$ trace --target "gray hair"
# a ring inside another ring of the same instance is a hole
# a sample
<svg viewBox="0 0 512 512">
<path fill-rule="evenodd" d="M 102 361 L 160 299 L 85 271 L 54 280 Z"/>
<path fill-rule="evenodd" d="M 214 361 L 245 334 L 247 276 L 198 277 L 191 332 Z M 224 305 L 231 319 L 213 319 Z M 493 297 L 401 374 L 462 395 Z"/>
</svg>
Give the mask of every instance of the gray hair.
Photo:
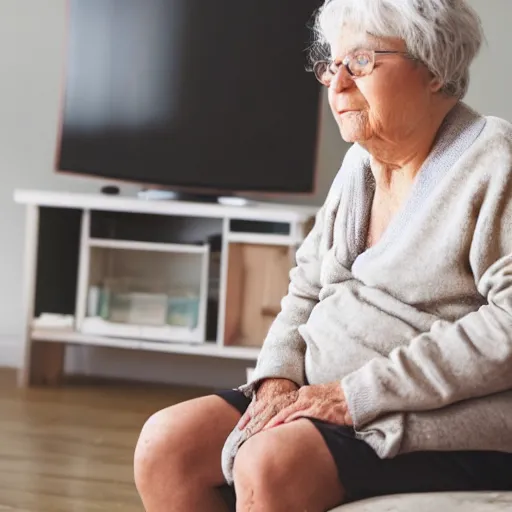
<svg viewBox="0 0 512 512">
<path fill-rule="evenodd" d="M 310 58 L 312 62 L 330 57 L 330 43 L 337 37 L 344 26 L 369 33 L 377 37 L 397 37 L 405 41 L 409 53 L 426 65 L 432 74 L 443 83 L 442 91 L 449 95 L 461 98 L 466 94 L 469 84 L 469 68 L 480 48 L 484 37 L 481 22 L 477 14 L 465 0 L 325 0 L 324 5 L 317 11 L 314 24 L 315 39 L 310 51 Z"/>
</svg>

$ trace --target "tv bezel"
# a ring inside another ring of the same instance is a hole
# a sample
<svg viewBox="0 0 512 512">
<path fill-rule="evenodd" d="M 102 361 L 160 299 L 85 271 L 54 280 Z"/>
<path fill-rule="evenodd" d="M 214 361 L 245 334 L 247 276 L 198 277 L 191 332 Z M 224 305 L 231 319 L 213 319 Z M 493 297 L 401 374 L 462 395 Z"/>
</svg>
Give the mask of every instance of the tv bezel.
<svg viewBox="0 0 512 512">
<path fill-rule="evenodd" d="M 143 189 L 150 189 L 205 196 L 234 196 L 241 195 L 245 196 L 274 197 L 281 196 L 302 198 L 314 196 L 318 189 L 318 179 L 319 171 L 318 166 L 321 135 L 324 118 L 322 108 L 324 90 L 320 90 L 318 101 L 317 130 L 314 157 L 314 166 L 312 174 L 312 189 L 307 192 L 299 192 L 286 190 L 276 191 L 249 189 L 222 188 L 179 185 L 161 184 L 135 179 L 126 179 L 97 174 L 85 171 L 75 171 L 60 168 L 59 164 L 62 144 L 64 124 L 67 76 L 67 67 L 69 55 L 69 47 L 71 16 L 71 0 L 66 0 L 66 23 L 64 39 L 63 61 L 61 75 L 61 82 L 59 96 L 59 107 L 57 135 L 54 158 L 54 171 L 60 175 L 91 178 L 96 180 L 118 184 L 138 185 Z"/>
</svg>

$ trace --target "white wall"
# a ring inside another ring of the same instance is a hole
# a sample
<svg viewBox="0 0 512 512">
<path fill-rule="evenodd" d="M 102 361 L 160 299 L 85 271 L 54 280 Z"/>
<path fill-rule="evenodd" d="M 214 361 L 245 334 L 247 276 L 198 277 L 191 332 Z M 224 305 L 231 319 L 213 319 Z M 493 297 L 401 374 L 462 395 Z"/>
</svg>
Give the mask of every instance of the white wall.
<svg viewBox="0 0 512 512">
<path fill-rule="evenodd" d="M 19 360 L 18 348 L 21 332 L 21 295 L 24 210 L 11 201 L 14 188 L 34 188 L 85 191 L 96 191 L 102 185 L 101 181 L 55 175 L 52 169 L 56 139 L 59 108 L 59 96 L 65 35 L 65 0 L 0 0 L 0 63 L 2 72 L 0 82 L 0 175 L 2 180 L 0 190 L 0 238 L 3 248 L 0 261 L 0 365 L 16 365 Z M 509 48 L 512 42 L 508 22 L 512 17 L 512 2 L 508 0 L 470 0 L 482 17 L 489 43 L 475 64 L 468 102 L 483 113 L 497 115 L 512 120 L 512 101 L 510 97 L 510 85 L 511 77 Z M 340 140 L 335 124 L 331 118 L 324 98 L 323 105 L 324 119 L 321 130 L 317 193 L 313 196 L 299 201 L 320 204 L 335 173 L 346 147 Z M 102 352 L 105 370 L 118 374 L 128 367 L 132 376 L 136 368 L 134 355 L 117 352 Z M 155 374 L 162 378 L 171 374 L 174 363 L 180 368 L 174 375 L 179 379 L 190 372 L 184 370 L 191 363 L 191 358 L 174 358 L 163 364 L 160 357 Z M 83 368 L 82 359 L 88 359 L 88 365 L 93 366 L 99 361 L 97 353 L 85 357 L 83 351 L 74 351 L 77 355 L 70 364 L 75 368 Z M 201 368 L 210 367 L 215 363 L 203 361 Z M 154 360 L 143 356 L 148 365 Z M 129 193 L 133 193 L 134 188 L 124 188 Z M 226 363 L 226 367 L 233 369 L 232 363 Z"/>
<path fill-rule="evenodd" d="M 481 17 L 487 41 L 484 45 L 480 54 L 473 66 L 472 70 L 470 90 L 466 98 L 467 103 L 483 114 L 501 117 L 512 122 L 512 73 L 510 51 L 512 44 L 512 33 L 510 29 L 510 23 L 512 19 L 512 0 L 469 0 L 471 4 Z"/>
<path fill-rule="evenodd" d="M 0 91 L 0 237 L 2 249 L 0 260 L 0 364 L 16 364 L 19 359 L 19 342 L 21 330 L 21 291 L 22 271 L 21 260 L 23 247 L 24 209 L 14 204 L 12 197 L 15 188 L 36 188 L 66 190 L 95 191 L 103 183 L 90 180 L 56 175 L 53 171 L 53 165 L 59 109 L 59 95 L 65 35 L 65 0 L 0 0 L 0 64 L 1 68 Z"/>
</svg>

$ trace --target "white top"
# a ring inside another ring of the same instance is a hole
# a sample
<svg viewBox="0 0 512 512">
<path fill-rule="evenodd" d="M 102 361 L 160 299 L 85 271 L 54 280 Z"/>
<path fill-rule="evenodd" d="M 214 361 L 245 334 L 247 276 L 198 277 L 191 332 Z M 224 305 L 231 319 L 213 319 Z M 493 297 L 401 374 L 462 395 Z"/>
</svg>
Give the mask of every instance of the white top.
<svg viewBox="0 0 512 512">
<path fill-rule="evenodd" d="M 316 214 L 318 207 L 254 202 L 247 206 L 228 206 L 217 204 L 177 201 L 149 201 L 133 197 L 75 193 L 27 190 L 16 190 L 14 194 L 14 200 L 20 204 L 34 205 L 50 207 L 73 208 L 87 210 L 95 210 L 129 212 L 166 215 L 178 215 L 194 217 L 223 218 L 243 220 L 296 223 L 303 223 Z"/>
</svg>

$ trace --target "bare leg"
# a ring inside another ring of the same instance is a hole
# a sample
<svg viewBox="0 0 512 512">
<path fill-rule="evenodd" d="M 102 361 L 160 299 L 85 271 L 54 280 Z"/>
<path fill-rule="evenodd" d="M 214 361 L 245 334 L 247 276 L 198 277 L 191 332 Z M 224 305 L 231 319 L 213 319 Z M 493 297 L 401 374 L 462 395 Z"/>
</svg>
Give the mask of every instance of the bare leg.
<svg viewBox="0 0 512 512">
<path fill-rule="evenodd" d="M 239 413 L 221 398 L 215 395 L 185 402 L 161 411 L 152 416 L 145 425 L 136 448 L 134 465 L 136 485 L 147 512 L 224 512 L 228 509 L 216 488 L 225 483 L 221 469 L 221 453 L 225 440 L 236 424 L 240 417 Z"/>
<path fill-rule="evenodd" d="M 344 492 L 338 478 L 337 468 L 321 435 L 309 420 L 303 419 L 257 434 L 242 445 L 235 460 L 234 474 L 237 497 L 237 512 L 288 512 L 293 511 L 324 512 L 342 503 Z"/>
</svg>

